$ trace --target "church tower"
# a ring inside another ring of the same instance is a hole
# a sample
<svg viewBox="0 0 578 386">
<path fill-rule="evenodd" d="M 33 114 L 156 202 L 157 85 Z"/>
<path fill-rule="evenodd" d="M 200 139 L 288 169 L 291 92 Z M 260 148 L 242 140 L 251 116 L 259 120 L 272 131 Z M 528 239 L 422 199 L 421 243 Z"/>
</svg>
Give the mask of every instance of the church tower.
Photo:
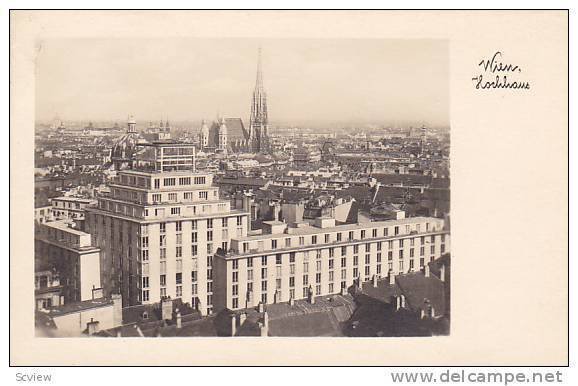
<svg viewBox="0 0 578 386">
<path fill-rule="evenodd" d="M 203 150 L 209 146 L 209 128 L 205 120 L 204 121 L 203 119 L 202 124 L 200 131 L 199 140 L 200 144 L 200 148 Z"/>
<path fill-rule="evenodd" d="M 217 147 L 219 151 L 225 152 L 227 151 L 227 147 L 228 133 L 224 118 L 222 118 L 220 122 L 220 125 L 218 131 L 218 140 Z"/>
<path fill-rule="evenodd" d="M 255 87 L 253 93 L 251 108 L 250 125 L 250 144 L 253 152 L 268 152 L 269 148 L 268 131 L 268 124 L 267 101 L 266 93 L 263 86 L 261 62 L 261 50 L 259 47 L 258 59 L 257 74 Z"/>
</svg>

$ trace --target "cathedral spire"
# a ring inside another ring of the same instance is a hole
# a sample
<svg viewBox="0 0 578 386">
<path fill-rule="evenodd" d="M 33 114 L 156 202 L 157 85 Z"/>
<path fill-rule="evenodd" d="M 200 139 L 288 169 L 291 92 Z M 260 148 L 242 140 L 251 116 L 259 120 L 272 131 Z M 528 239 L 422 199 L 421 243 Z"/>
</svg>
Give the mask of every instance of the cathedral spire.
<svg viewBox="0 0 578 386">
<path fill-rule="evenodd" d="M 262 68 L 261 49 L 259 46 L 258 53 L 257 73 L 255 86 L 251 103 L 251 107 L 250 128 L 249 133 L 252 151 L 257 152 L 268 152 L 269 143 L 268 134 L 268 124 L 267 101 L 266 93 L 263 86 L 262 73 Z"/>
<path fill-rule="evenodd" d="M 259 47 L 258 50 L 258 61 L 257 68 L 256 83 L 255 87 L 256 91 L 257 89 L 262 90 L 263 88 L 262 77 L 262 73 L 261 54 L 261 47 Z"/>
</svg>

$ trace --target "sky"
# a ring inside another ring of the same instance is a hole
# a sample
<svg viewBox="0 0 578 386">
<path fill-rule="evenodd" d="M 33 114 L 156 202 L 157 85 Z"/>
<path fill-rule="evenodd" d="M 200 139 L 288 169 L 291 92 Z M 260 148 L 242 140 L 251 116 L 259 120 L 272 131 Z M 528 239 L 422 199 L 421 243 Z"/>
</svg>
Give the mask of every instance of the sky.
<svg viewBox="0 0 578 386">
<path fill-rule="evenodd" d="M 152 120 L 190 121 L 214 118 L 218 116 L 249 118 L 251 96 L 255 83 L 258 47 L 262 49 L 263 82 L 267 93 L 270 124 L 296 124 L 305 122 L 330 123 L 364 123 L 373 122 L 377 124 L 449 126 L 449 46 L 446 40 L 322 39 L 201 39 L 193 38 L 133 39 L 84 39 L 51 39 L 38 42 L 36 62 L 36 120 L 49 121 L 57 117 L 63 120 L 125 120 L 130 113 L 142 123 Z"/>
</svg>

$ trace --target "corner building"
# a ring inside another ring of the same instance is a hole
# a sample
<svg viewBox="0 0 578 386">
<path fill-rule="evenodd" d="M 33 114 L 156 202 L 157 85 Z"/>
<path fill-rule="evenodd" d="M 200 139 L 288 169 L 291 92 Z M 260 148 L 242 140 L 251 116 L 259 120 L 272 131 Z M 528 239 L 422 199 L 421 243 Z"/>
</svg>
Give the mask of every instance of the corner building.
<svg viewBox="0 0 578 386">
<path fill-rule="evenodd" d="M 334 218 L 318 218 L 314 226 L 304 225 L 288 228 L 286 224 L 277 221 L 267 222 L 268 234 L 232 239 L 229 253 L 220 252 L 215 258 L 216 281 L 215 309 L 242 309 L 256 306 L 260 303 L 267 304 L 340 293 L 351 286 L 368 280 L 416 271 L 449 251 L 449 230 L 445 229 L 443 218 L 416 217 L 387 221 L 340 225 L 336 227 Z"/>
<path fill-rule="evenodd" d="M 132 170 L 121 170 L 110 185 L 111 193 L 98 198 L 98 206 L 87 211 L 87 231 L 92 235 L 94 244 L 101 248 L 101 281 L 105 294 L 122 293 L 123 307 L 141 304 L 157 303 L 164 297 L 178 298 L 196 308 L 204 315 L 212 313 L 213 304 L 213 255 L 220 248 L 228 251 L 230 239 L 246 237 L 249 224 L 247 212 L 230 209 L 230 201 L 219 199 L 218 187 L 212 187 L 212 174 L 195 171 L 195 154 L 193 145 L 171 142 L 148 144 Z"/>
</svg>

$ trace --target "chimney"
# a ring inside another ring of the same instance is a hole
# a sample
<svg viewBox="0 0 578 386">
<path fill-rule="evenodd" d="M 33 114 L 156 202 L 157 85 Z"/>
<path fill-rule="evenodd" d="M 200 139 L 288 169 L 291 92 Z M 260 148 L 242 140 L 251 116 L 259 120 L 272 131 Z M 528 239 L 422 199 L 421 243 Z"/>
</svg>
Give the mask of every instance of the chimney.
<svg viewBox="0 0 578 386">
<path fill-rule="evenodd" d="M 377 288 L 378 286 L 377 275 L 373 275 L 372 282 L 374 288 Z"/>
<path fill-rule="evenodd" d="M 145 337 L 142 331 L 138 325 L 135 325 L 134 328 L 135 328 L 137 332 L 140 337 Z"/>
<path fill-rule="evenodd" d="M 258 311 L 259 313 L 263 313 L 264 311 L 264 305 L 261 301 L 258 305 Z"/>
<path fill-rule="evenodd" d="M 445 282 L 445 266 L 443 263 L 440 268 L 440 280 L 443 282 Z"/>
<path fill-rule="evenodd" d="M 179 329 L 182 327 L 182 317 L 180 312 L 178 308 L 176 310 L 176 318 L 175 316 L 176 322 L 176 328 Z"/>
<path fill-rule="evenodd" d="M 426 264 L 424 269 L 425 269 L 424 275 L 426 276 L 424 277 L 430 277 L 430 268 L 429 264 Z"/>
<path fill-rule="evenodd" d="M 402 293 L 400 296 L 401 307 L 404 308 L 406 307 L 406 299 L 404 295 Z"/>
<path fill-rule="evenodd" d="M 92 335 L 96 334 L 99 330 L 99 322 L 93 320 L 95 319 L 91 318 L 90 322 L 87 323 L 87 329 L 88 335 Z"/>
<path fill-rule="evenodd" d="M 401 307 L 401 297 L 397 296 L 396 299 L 396 311 L 398 311 Z"/>
<path fill-rule="evenodd" d="M 362 288 L 363 280 L 361 274 L 360 274 L 358 278 L 358 286 L 361 291 Z"/>
<path fill-rule="evenodd" d="M 263 317 L 263 323 L 266 328 L 268 328 L 269 324 L 269 319 L 268 314 L 265 310 Z"/>
<path fill-rule="evenodd" d="M 431 317 L 434 318 L 435 316 L 435 311 L 434 307 L 431 307 Z"/>
<path fill-rule="evenodd" d="M 161 301 L 161 310 L 162 320 L 170 320 L 172 319 L 173 309 L 173 303 L 171 299 L 169 298 L 163 298 Z"/>
<path fill-rule="evenodd" d="M 232 314 L 230 315 L 231 319 L 231 336 L 235 336 L 236 334 L 236 315 L 234 314 Z"/>
<path fill-rule="evenodd" d="M 245 322 L 247 317 L 247 313 L 244 312 L 240 314 L 239 319 L 239 323 L 241 327 Z"/>
<path fill-rule="evenodd" d="M 309 300 L 310 304 L 315 304 L 315 298 L 313 292 L 312 285 L 310 285 L 309 288 Z"/>
<path fill-rule="evenodd" d="M 268 336 L 268 327 L 263 325 L 260 321 L 258 324 L 260 331 L 260 336 Z"/>
<path fill-rule="evenodd" d="M 424 309 L 422 307 L 421 312 L 421 319 L 424 319 L 426 316 Z"/>
</svg>

